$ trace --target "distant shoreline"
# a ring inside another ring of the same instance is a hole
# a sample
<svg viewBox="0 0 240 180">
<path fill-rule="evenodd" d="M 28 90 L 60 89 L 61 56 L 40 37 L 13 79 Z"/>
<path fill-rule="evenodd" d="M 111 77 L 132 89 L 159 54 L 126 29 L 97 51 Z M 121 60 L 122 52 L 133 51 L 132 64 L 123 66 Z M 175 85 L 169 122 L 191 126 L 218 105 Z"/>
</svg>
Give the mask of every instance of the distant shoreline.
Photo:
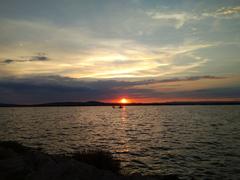
<svg viewBox="0 0 240 180">
<path fill-rule="evenodd" d="M 126 104 L 116 103 L 107 103 L 95 101 L 91 101 L 87 102 L 54 102 L 50 103 L 34 104 L 30 104 L 26 105 L 22 104 L 8 104 L 0 103 L 0 107 L 58 107 L 77 106 L 164 106 L 168 105 L 170 106 L 189 105 L 240 105 L 240 102 L 238 101 L 216 101 L 190 102 L 172 102 L 154 103 L 130 103 Z"/>
</svg>

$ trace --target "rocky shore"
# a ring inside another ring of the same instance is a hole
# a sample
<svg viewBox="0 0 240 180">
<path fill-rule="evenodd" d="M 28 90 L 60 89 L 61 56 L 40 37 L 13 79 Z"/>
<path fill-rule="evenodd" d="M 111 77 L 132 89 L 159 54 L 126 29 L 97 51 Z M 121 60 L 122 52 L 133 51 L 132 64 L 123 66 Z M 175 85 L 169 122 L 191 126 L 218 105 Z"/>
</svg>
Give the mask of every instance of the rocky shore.
<svg viewBox="0 0 240 180">
<path fill-rule="evenodd" d="M 10 142 L 2 141 L 0 144 L 0 174 L 1 180 L 138 180 L 136 179 L 145 180 L 176 180 L 179 178 L 175 175 L 161 176 L 143 176 L 138 174 L 136 175 L 121 175 L 118 171 L 119 166 L 118 161 L 114 159 L 111 155 L 103 152 L 95 152 L 74 154 L 73 156 L 55 155 L 50 155 L 45 153 L 40 150 L 35 149 L 27 147 L 15 142 Z"/>
</svg>

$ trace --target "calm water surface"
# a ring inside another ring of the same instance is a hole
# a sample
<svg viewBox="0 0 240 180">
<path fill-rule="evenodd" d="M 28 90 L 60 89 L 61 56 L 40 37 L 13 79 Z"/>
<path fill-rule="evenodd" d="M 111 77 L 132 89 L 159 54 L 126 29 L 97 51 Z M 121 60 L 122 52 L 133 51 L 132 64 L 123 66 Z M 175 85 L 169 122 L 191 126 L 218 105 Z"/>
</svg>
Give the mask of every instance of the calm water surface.
<svg viewBox="0 0 240 180">
<path fill-rule="evenodd" d="M 117 158 L 121 159 L 123 168 L 126 173 L 131 172 L 139 172 L 143 174 L 178 174 L 182 178 L 194 177 L 197 179 L 238 179 L 240 176 L 240 106 L 148 106 L 142 107 L 127 107 L 124 109 L 113 109 L 110 107 L 45 107 L 23 108 L 0 108 L 0 140 L 16 140 L 33 147 L 40 147 L 50 153 L 70 153 L 84 149 L 102 149 L 111 151 Z"/>
</svg>

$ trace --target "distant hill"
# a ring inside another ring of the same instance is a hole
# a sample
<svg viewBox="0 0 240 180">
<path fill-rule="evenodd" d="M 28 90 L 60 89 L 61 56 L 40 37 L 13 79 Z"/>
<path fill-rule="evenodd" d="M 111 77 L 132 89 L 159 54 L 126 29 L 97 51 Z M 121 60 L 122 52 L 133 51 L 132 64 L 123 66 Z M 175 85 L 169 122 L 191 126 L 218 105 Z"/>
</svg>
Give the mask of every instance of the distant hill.
<svg viewBox="0 0 240 180">
<path fill-rule="evenodd" d="M 101 102 L 93 101 L 90 101 L 86 102 L 53 102 L 49 103 L 35 104 L 26 105 L 22 104 L 8 104 L 0 103 L 0 107 L 37 107 L 54 106 L 99 106 L 112 105 L 110 104 Z"/>
<path fill-rule="evenodd" d="M 108 103 L 106 103 L 95 101 L 90 101 L 86 102 L 58 102 L 48 103 L 33 105 L 36 106 L 101 106 L 108 105 Z"/>
<path fill-rule="evenodd" d="M 37 104 L 26 105 L 18 104 L 10 104 L 0 103 L 0 107 L 42 107 L 61 106 L 118 106 L 122 104 L 118 103 L 107 103 L 95 101 L 89 101 L 87 102 L 56 102 Z M 240 101 L 207 101 L 203 102 L 175 102 L 151 103 L 133 103 L 125 104 L 125 106 L 151 106 L 170 105 L 240 105 Z"/>
</svg>

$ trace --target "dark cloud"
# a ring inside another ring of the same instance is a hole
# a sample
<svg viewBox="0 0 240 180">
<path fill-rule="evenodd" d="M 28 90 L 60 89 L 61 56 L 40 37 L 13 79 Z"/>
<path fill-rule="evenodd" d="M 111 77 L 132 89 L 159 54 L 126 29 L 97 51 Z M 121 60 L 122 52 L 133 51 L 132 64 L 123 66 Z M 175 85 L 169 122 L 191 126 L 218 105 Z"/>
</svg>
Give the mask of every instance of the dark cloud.
<svg viewBox="0 0 240 180">
<path fill-rule="evenodd" d="M 170 92 L 164 93 L 163 97 L 167 99 L 168 98 L 172 98 L 172 99 L 176 98 L 182 99 L 180 98 L 191 99 L 229 99 L 229 98 L 234 99 L 239 99 L 240 97 L 240 86 L 236 86 L 234 87 L 216 88 L 210 88 L 194 90 L 184 91 L 180 91 Z"/>
<path fill-rule="evenodd" d="M 223 77 L 215 76 L 206 75 L 204 76 L 193 76 L 178 78 L 165 79 L 157 81 L 160 83 L 174 82 L 185 81 L 195 81 L 205 79 L 222 79 L 227 77 Z"/>
<path fill-rule="evenodd" d="M 84 101 L 104 99 L 108 97 L 113 97 L 114 91 L 108 88 L 103 89 L 103 88 L 92 87 L 88 86 L 88 87 L 82 81 L 77 82 L 69 78 L 55 77 L 48 77 L 42 78 L 15 79 L 0 80 L 0 98 L 2 102 L 17 103 L 41 103 L 45 102 L 66 101 Z"/>
<path fill-rule="evenodd" d="M 37 61 L 48 61 L 51 59 L 44 53 L 38 53 L 37 55 L 31 56 L 25 56 L 18 59 L 6 59 L 1 62 L 4 64 L 9 64 L 17 62 L 22 62 Z"/>
<path fill-rule="evenodd" d="M 155 84 L 162 83 L 170 83 L 188 81 L 195 81 L 205 79 L 211 79 L 213 80 L 218 79 L 222 79 L 227 77 L 211 76 L 207 75 L 205 76 L 193 76 L 177 78 L 171 78 L 156 80 L 158 79 L 152 79 L 140 81 L 118 81 L 114 80 L 104 81 L 100 81 L 94 82 L 94 84 L 96 83 L 99 87 L 99 85 L 103 85 L 105 87 L 111 85 L 109 86 L 122 87 L 138 86 L 143 85 Z"/>
<path fill-rule="evenodd" d="M 4 59 L 6 60 L 2 61 L 2 63 L 9 64 L 14 62 L 16 60 L 8 59 Z"/>
<path fill-rule="evenodd" d="M 28 78 L 15 79 L 17 78 L 8 79 L 9 82 L 15 82 L 20 83 L 20 82 L 24 83 L 37 84 L 37 85 L 42 84 L 58 84 L 63 85 L 69 87 L 84 87 L 98 89 L 103 89 L 110 88 L 108 89 L 121 88 L 129 88 L 129 87 L 146 85 L 155 84 L 180 82 L 189 81 L 195 81 L 205 79 L 210 79 L 214 80 L 226 78 L 227 77 L 214 76 L 207 75 L 203 76 L 192 76 L 175 78 L 159 79 L 151 79 L 139 81 L 130 81 L 110 80 L 85 80 L 74 78 L 65 77 L 59 76 L 40 76 Z"/>
<path fill-rule="evenodd" d="M 39 54 L 35 56 L 31 56 L 29 60 L 30 61 L 48 61 L 49 59 L 46 55 L 45 53 L 37 53 Z"/>
<path fill-rule="evenodd" d="M 238 98 L 240 97 L 239 88 L 213 89 L 206 89 L 191 91 L 185 91 L 183 92 L 179 91 L 169 92 L 163 89 L 136 88 L 135 85 L 146 85 L 158 83 L 176 82 L 183 81 L 194 81 L 202 79 L 218 79 L 223 77 L 207 76 L 199 76 L 156 80 L 134 81 L 99 80 L 98 81 L 94 80 L 82 81 L 84 80 L 57 76 L 48 76 L 44 77 L 16 78 L 0 79 L 0 98 L 2 103 L 39 103 L 61 101 L 84 101 L 95 100 L 114 99 L 124 95 L 134 98 L 160 98 L 164 99 L 169 98 L 220 98 L 225 97 Z"/>
</svg>

